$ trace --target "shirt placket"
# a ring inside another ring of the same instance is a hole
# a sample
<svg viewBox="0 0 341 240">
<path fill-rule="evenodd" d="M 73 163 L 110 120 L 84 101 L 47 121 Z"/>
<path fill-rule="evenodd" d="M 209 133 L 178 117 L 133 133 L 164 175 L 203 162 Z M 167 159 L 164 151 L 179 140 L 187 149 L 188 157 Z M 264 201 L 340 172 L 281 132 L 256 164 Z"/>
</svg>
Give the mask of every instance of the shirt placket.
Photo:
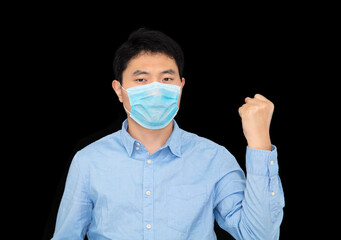
<svg viewBox="0 0 341 240">
<path fill-rule="evenodd" d="M 144 232 L 144 239 L 147 240 L 152 240 L 154 235 L 153 232 L 154 225 L 153 222 L 153 197 L 154 193 L 153 182 L 153 161 L 150 157 L 149 154 L 148 156 L 145 160 L 144 164 L 143 185 L 143 191 L 144 195 L 143 200 L 143 210 Z"/>
</svg>

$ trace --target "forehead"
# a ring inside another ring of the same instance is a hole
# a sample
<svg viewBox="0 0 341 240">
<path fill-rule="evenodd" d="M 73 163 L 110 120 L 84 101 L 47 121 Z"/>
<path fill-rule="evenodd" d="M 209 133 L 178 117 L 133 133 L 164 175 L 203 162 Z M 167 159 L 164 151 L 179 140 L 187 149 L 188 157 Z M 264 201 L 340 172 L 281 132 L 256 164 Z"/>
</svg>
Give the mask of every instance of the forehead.
<svg viewBox="0 0 341 240">
<path fill-rule="evenodd" d="M 130 60 L 125 71 L 125 72 L 130 73 L 134 72 L 138 69 L 140 70 L 144 70 L 150 72 L 161 72 L 165 70 L 166 69 L 173 69 L 178 72 L 178 68 L 174 59 L 163 53 L 140 53 L 140 54 Z"/>
</svg>

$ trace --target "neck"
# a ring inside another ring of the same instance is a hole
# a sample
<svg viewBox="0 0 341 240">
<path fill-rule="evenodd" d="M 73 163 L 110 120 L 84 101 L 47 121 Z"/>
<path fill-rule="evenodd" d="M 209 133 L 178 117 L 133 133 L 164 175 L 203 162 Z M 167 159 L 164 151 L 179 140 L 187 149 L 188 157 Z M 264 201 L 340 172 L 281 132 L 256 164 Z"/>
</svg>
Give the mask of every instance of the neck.
<svg viewBox="0 0 341 240">
<path fill-rule="evenodd" d="M 173 121 L 170 122 L 165 128 L 159 129 L 148 129 L 141 126 L 139 124 L 129 117 L 128 118 L 128 133 L 135 139 L 141 142 L 146 148 L 149 152 L 149 154 L 152 154 L 165 144 L 172 133 L 173 129 Z"/>
</svg>

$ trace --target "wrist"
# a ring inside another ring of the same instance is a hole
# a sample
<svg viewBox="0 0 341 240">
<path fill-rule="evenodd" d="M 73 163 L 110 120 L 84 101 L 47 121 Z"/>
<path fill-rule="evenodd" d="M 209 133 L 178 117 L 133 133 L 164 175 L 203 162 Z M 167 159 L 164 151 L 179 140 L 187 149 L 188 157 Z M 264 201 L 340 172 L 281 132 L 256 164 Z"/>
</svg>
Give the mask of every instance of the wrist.
<svg viewBox="0 0 341 240">
<path fill-rule="evenodd" d="M 262 150 L 266 150 L 270 151 L 272 150 L 272 146 L 271 141 L 269 136 L 267 137 L 247 140 L 248 144 L 248 147 L 251 148 Z"/>
</svg>

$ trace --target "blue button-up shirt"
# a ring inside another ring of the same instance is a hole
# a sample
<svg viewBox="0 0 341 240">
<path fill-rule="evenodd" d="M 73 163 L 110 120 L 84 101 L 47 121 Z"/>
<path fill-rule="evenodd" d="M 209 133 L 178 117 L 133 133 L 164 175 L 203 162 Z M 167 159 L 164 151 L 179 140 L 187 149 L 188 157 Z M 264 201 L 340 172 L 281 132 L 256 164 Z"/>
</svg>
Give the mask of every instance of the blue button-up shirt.
<svg viewBox="0 0 341 240">
<path fill-rule="evenodd" d="M 278 173 L 277 152 L 275 146 L 269 151 L 247 148 L 246 157 L 247 178 L 231 153 L 223 147 L 209 140 L 183 130 L 173 121 L 173 132 L 164 146 L 151 155 L 142 143 L 131 137 L 127 131 L 127 119 L 123 124 L 122 129 L 91 144 L 81 150 L 75 155 L 70 167 L 63 196 L 60 205 L 53 240 L 82 240 L 87 233 L 89 240 L 215 240 L 214 219 L 225 230 L 237 239 L 278 239 L 280 224 L 283 216 L 284 198 Z"/>
</svg>

